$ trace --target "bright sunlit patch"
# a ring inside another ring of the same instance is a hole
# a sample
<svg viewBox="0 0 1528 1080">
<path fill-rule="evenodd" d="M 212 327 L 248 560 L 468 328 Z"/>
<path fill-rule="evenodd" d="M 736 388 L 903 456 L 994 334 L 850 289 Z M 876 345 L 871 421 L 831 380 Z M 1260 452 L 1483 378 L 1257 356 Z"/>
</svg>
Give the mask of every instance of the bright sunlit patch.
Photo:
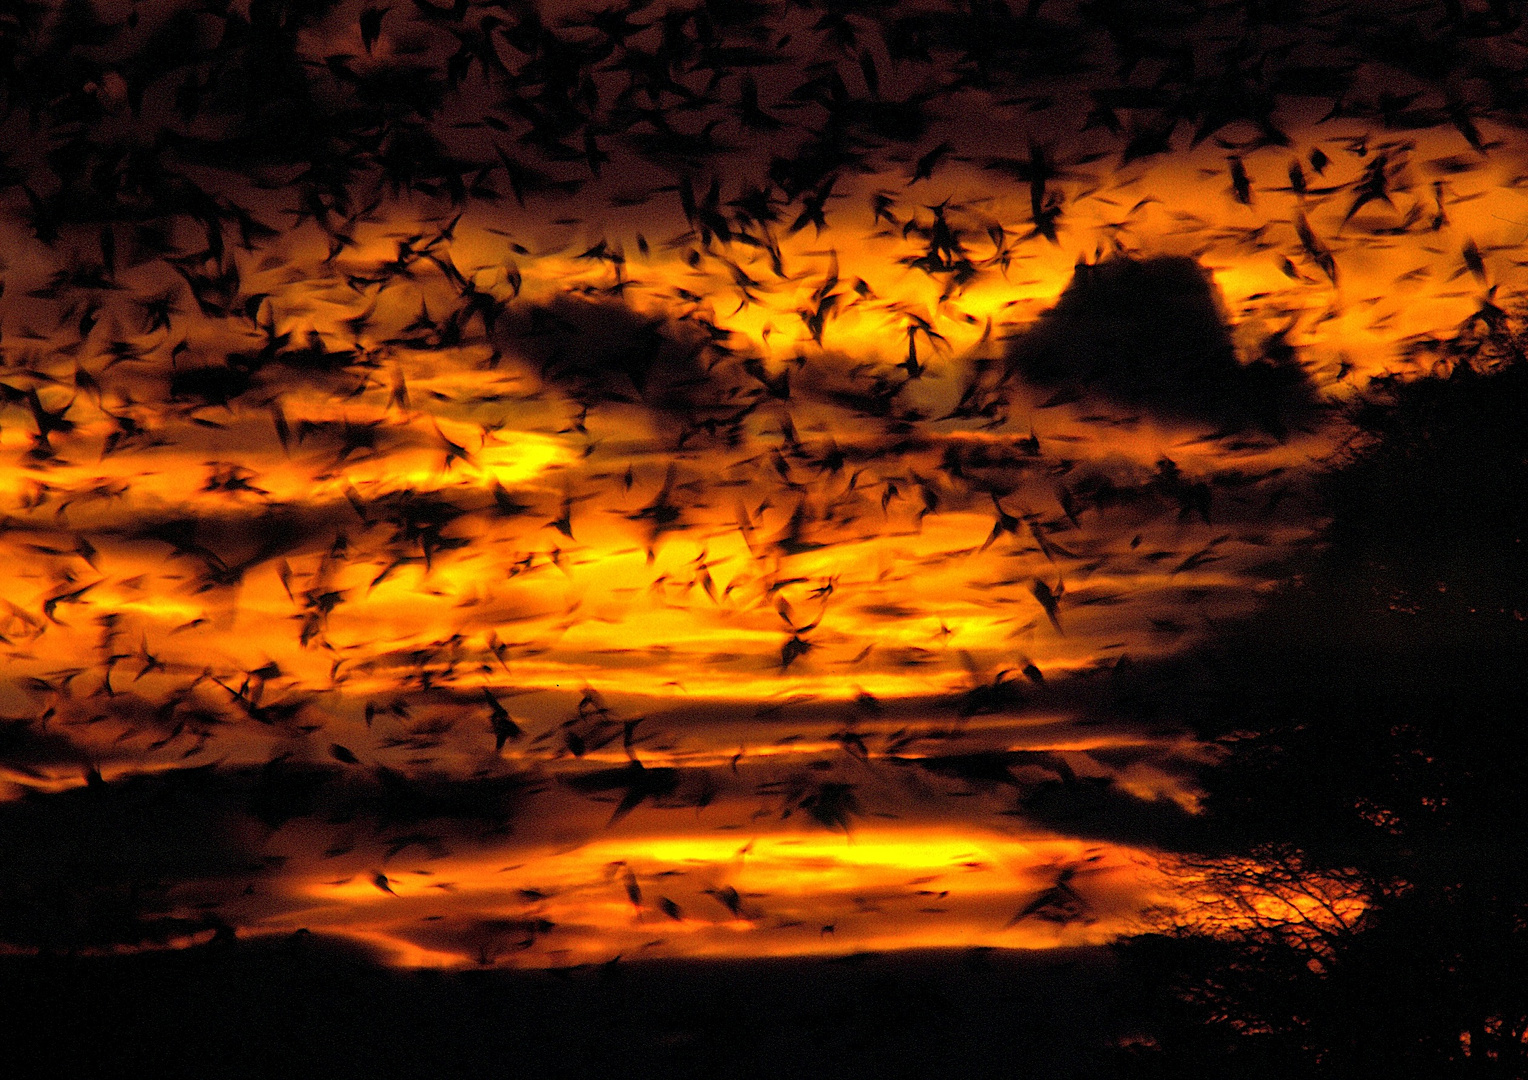
<svg viewBox="0 0 1528 1080">
<path fill-rule="evenodd" d="M 1029 948 L 1102 942 L 1132 924 L 1135 910 L 1154 899 L 1152 860 L 1142 852 L 1039 835 L 1016 838 L 990 832 L 965 835 L 926 829 L 895 830 L 877 825 L 842 835 L 773 833 L 757 836 L 651 835 L 605 840 L 567 850 L 519 850 L 509 863 L 448 858 L 433 861 L 428 871 L 396 865 L 329 880 L 308 879 L 298 890 L 303 903 L 268 926 L 298 926 L 365 940 L 427 967 L 499 962 L 537 966 L 608 959 L 612 955 L 723 956 L 832 954 L 865 949 L 984 945 Z"/>
<path fill-rule="evenodd" d="M 570 464 L 575 458 L 565 443 L 547 437 L 526 433 L 519 433 L 501 443 L 488 438 L 475 458 L 485 476 L 505 486 L 523 483 L 539 476 L 554 466 Z"/>
</svg>

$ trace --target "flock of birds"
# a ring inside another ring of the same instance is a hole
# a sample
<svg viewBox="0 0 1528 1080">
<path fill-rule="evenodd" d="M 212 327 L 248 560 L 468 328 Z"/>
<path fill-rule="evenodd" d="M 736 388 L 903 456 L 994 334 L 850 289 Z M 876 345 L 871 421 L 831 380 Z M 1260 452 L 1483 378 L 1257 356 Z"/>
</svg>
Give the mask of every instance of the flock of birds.
<svg viewBox="0 0 1528 1080">
<path fill-rule="evenodd" d="M 1516 4 L 1087 3 L 625 3 L 589 9 L 529 2 L 109 3 L 17 3 L 0 21 L 0 274 L 0 715 L 0 771 L 12 797 L 73 799 L 192 774 L 228 788 L 228 829 L 267 869 L 204 910 L 252 932 L 302 921 L 438 960 L 570 955 L 631 950 L 846 950 L 872 943 L 1097 941 L 1123 927 L 1155 886 L 1124 820 L 1153 806 L 1192 810 L 1197 752 L 1166 718 L 1148 730 L 1109 717 L 1134 668 L 1195 643 L 1253 605 L 1316 529 L 1304 486 L 1343 438 L 1337 406 L 1375 375 L 1425 370 L 1440 339 L 1502 318 L 1521 268 L 1513 258 L 1524 40 Z M 839 847 L 746 872 L 743 834 Z M 1036 818 L 1036 794 L 1072 807 L 1074 832 Z M 738 944 L 744 923 L 794 944 Z"/>
</svg>

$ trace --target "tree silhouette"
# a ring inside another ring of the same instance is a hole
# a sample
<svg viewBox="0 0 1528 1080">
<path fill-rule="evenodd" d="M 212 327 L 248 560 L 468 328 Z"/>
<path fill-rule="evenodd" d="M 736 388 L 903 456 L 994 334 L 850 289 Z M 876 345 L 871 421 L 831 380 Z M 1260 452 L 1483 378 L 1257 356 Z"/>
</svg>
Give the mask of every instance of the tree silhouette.
<svg viewBox="0 0 1528 1080">
<path fill-rule="evenodd" d="M 1528 655 L 1528 586 L 1523 539 L 1528 513 L 1528 306 L 1472 318 L 1451 341 L 1432 346 L 1436 367 L 1431 378 L 1383 383 L 1355 412 L 1358 436 L 1321 486 L 1331 519 L 1319 556 L 1256 617 L 1223 642 L 1148 679 L 1138 707 L 1179 712 L 1226 753 L 1205 778 L 1209 841 L 1177 868 L 1191 904 L 1165 932 L 1136 938 L 1120 948 L 1149 1019 L 1126 1057 L 1140 1076 L 1523 1076 L 1528 1072 L 1528 815 L 1523 661 Z"/>
</svg>

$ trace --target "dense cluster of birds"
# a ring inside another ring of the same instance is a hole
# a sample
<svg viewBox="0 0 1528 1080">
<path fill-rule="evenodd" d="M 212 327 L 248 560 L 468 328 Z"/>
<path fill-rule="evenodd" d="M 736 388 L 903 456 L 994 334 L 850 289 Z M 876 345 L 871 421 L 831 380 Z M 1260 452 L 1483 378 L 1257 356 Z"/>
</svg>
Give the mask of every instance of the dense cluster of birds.
<svg viewBox="0 0 1528 1080">
<path fill-rule="evenodd" d="M 1518 6 L 1159 2 L 623 3 L 589 9 L 536 3 L 17 2 L 0 11 L 0 197 L 5 259 L 0 295 L 0 546 L 4 546 L 0 760 L 10 784 L 77 800 L 156 782 L 135 773 L 224 778 L 239 815 L 276 834 L 296 819 L 327 820 L 347 836 L 318 861 L 352 859 L 380 897 L 398 892 L 392 859 L 525 832 L 566 842 L 560 826 L 526 824 L 554 799 L 611 806 L 577 827 L 597 836 L 652 806 L 727 816 L 725 828 L 854 830 L 860 820 L 939 817 L 952 794 L 1021 819 L 1035 791 L 1062 792 L 1103 838 L 1140 795 L 1192 803 L 1181 739 L 1164 729 L 1077 740 L 1131 686 L 1131 660 L 1174 648 L 1241 610 L 1311 524 L 1295 506 L 1355 360 L 1329 346 L 1330 365 L 1305 355 L 1324 324 L 1370 310 L 1373 249 L 1428 253 L 1396 286 L 1432 279 L 1474 323 L 1502 318 L 1496 290 L 1518 270 L 1505 249 L 1462 228 L 1528 94 Z M 1088 924 L 1092 846 L 1082 844 L 1019 903 L 1010 923 Z M 1288 291 L 1239 293 L 1279 327 L 1238 326 L 1201 259 L 1266 263 Z M 622 863 L 598 881 L 677 924 L 687 916 Z M 716 879 L 711 917 L 761 921 L 759 899 Z M 1432 338 L 1414 334 L 1386 359 L 1426 359 Z M 555 925 L 535 914 L 509 928 L 532 941 Z M 1168 177 L 1180 158 L 1210 164 L 1185 181 Z M 1076 721 L 1032 734 L 1047 709 Z"/>
</svg>

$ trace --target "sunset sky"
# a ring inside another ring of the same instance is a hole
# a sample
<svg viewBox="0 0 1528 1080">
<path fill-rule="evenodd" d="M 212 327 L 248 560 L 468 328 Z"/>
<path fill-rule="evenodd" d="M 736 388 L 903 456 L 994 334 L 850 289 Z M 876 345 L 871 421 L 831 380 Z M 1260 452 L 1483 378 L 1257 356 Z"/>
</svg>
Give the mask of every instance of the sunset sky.
<svg viewBox="0 0 1528 1080">
<path fill-rule="evenodd" d="M 1509 94 L 1525 45 L 1483 5 L 1209 5 L 1109 2 L 686 5 L 127 3 L 78 1 L 5 15 L 0 299 L 0 949 L 114 951 L 309 931 L 357 942 L 401 967 L 552 967 L 647 957 L 773 957 L 941 947 L 1043 948 L 1107 943 L 1188 902 L 1164 866 L 1193 843 L 1202 772 L 1216 761 L 1177 717 L 1123 709 L 1137 671 L 1208 641 L 1302 571 L 1323 521 L 1310 487 L 1355 436 L 1345 409 L 1379 377 L 1432 374 L 1440 340 L 1497 318 L 1523 281 L 1528 146 Z M 1434 56 L 1425 33 L 1453 6 L 1473 29 Z"/>
</svg>

